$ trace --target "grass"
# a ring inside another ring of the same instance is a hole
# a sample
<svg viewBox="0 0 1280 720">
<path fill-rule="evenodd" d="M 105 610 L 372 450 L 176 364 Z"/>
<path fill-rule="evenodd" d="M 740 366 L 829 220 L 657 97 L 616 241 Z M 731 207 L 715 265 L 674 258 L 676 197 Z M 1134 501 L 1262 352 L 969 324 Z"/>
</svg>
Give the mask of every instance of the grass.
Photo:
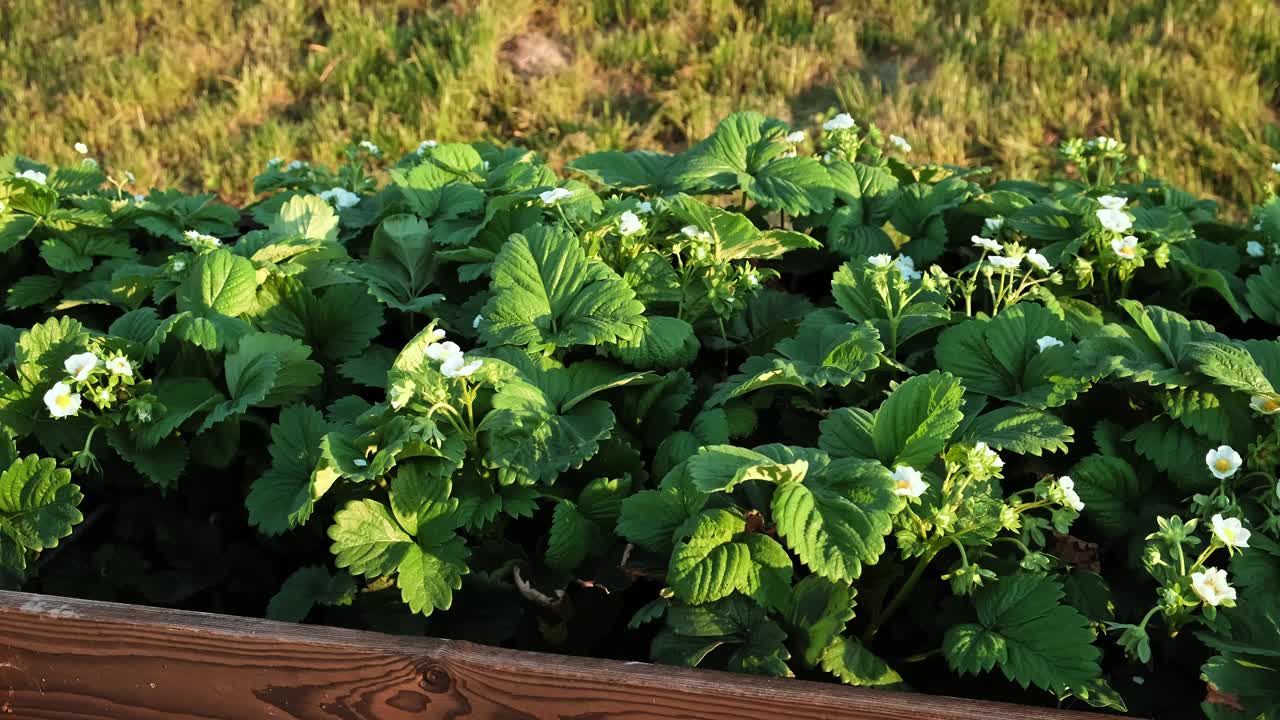
<svg viewBox="0 0 1280 720">
<path fill-rule="evenodd" d="M 1061 137 L 1117 135 L 1147 157 L 1153 171 L 1188 188 L 1237 203 L 1257 200 L 1280 153 L 1280 133 L 1274 128 L 1280 63 L 1280 10 L 1269 0 L 1064 0 L 867 0 L 838 2 L 691 0 L 492 0 L 351 2 L 335 0 L 9 0 L 0 6 L 0 149 L 60 163 L 73 159 L 72 143 L 83 140 L 108 167 L 135 172 L 142 187 L 176 185 L 245 200 L 252 176 L 273 156 L 329 162 L 352 140 L 369 138 L 395 154 L 427 138 L 513 140 L 558 159 L 612 146 L 679 148 L 735 109 L 758 109 L 804 126 L 839 108 L 909 138 L 918 158 L 993 165 L 1001 175 L 1033 174 L 1054 163 L 1053 148 Z"/>
</svg>

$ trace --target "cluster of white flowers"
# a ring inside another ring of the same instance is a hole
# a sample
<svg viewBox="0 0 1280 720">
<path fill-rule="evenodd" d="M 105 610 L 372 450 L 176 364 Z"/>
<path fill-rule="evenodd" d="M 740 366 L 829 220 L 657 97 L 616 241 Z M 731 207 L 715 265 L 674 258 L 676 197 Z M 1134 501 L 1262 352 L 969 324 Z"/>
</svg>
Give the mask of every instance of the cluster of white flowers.
<svg viewBox="0 0 1280 720">
<path fill-rule="evenodd" d="M 1249 256 L 1257 258 L 1265 256 L 1265 248 L 1259 241 L 1251 240 L 1246 243 L 1246 252 Z"/>
<path fill-rule="evenodd" d="M 1217 479 L 1227 479 L 1236 473 L 1242 464 L 1242 459 L 1238 452 L 1228 445 L 1222 445 L 1207 452 L 1205 460 L 1210 471 Z"/>
<path fill-rule="evenodd" d="M 912 151 L 912 147 L 906 139 L 895 134 L 891 134 L 888 139 L 892 145 L 903 153 L 909 153 Z"/>
<path fill-rule="evenodd" d="M 47 176 L 45 173 L 32 169 L 19 172 L 14 177 L 28 180 L 41 185 L 45 184 L 47 180 Z"/>
<path fill-rule="evenodd" d="M 1132 235 L 1127 235 L 1121 238 L 1113 238 L 1110 243 L 1112 249 L 1120 258 L 1128 260 L 1135 258 L 1139 244 L 1138 239 Z"/>
<path fill-rule="evenodd" d="M 76 152 L 82 155 L 87 155 L 89 151 L 88 147 L 85 143 L 81 142 L 76 142 L 73 146 Z"/>
<path fill-rule="evenodd" d="M 183 233 L 184 238 L 190 243 L 194 245 L 201 245 L 218 248 L 222 244 L 220 239 L 214 236 L 201 233 L 198 230 L 188 230 Z"/>
<path fill-rule="evenodd" d="M 792 144 L 797 144 L 805 141 L 806 133 L 802 130 L 798 130 L 792 132 L 785 137 L 785 141 Z"/>
<path fill-rule="evenodd" d="M 894 492 L 896 496 L 912 498 L 918 498 L 929 488 L 928 483 L 923 480 L 921 472 L 908 466 L 899 465 L 893 470 Z"/>
<path fill-rule="evenodd" d="M 482 365 L 482 361 L 477 359 L 467 363 L 462 350 L 457 344 L 450 341 L 439 342 L 444 338 L 445 334 L 443 330 L 438 329 L 433 332 L 433 342 L 424 350 L 427 357 L 440 363 L 440 371 L 442 375 L 452 378 L 465 378 L 479 370 Z"/>
<path fill-rule="evenodd" d="M 1131 217 L 1124 209 L 1127 203 L 1127 199 L 1119 196 L 1104 195 L 1096 199 L 1101 206 L 1095 214 L 1102 226 L 1108 230 L 1118 233 L 1125 233 L 1133 227 L 1133 221 Z"/>
<path fill-rule="evenodd" d="M 625 237 L 637 234 L 645 230 L 645 225 L 633 211 L 624 211 L 619 218 L 618 230 L 621 235 Z"/>
<path fill-rule="evenodd" d="M 1116 139 L 1104 136 L 1098 136 L 1086 142 L 1085 146 L 1090 149 L 1099 150 L 1105 152 L 1115 151 L 1121 148 L 1121 143 Z"/>
<path fill-rule="evenodd" d="M 573 195 L 572 191 L 558 187 L 551 190 L 540 193 L 539 197 L 544 206 L 554 206 L 560 201 L 568 198 Z"/>
<path fill-rule="evenodd" d="M 850 129 L 856 127 L 854 119 L 847 113 L 840 113 L 823 124 L 823 129 L 827 132 Z"/>
<path fill-rule="evenodd" d="M 360 197 L 356 194 L 340 187 L 335 187 L 318 194 L 320 198 L 332 204 L 339 210 L 347 209 L 354 206 L 360 202 Z"/>
<path fill-rule="evenodd" d="M 368 140 L 362 140 L 358 145 L 372 155 L 379 156 L 381 153 L 379 146 Z"/>
<path fill-rule="evenodd" d="M 972 235 L 971 240 L 972 244 L 992 252 L 998 252 L 1003 250 L 1003 245 L 995 240 L 986 238 L 978 235 Z"/>
<path fill-rule="evenodd" d="M 421 141 L 416 150 L 416 154 L 420 156 L 425 154 L 427 150 L 435 147 L 438 145 L 437 141 L 433 139 Z"/>
<path fill-rule="evenodd" d="M 1041 337 L 1036 341 L 1038 348 L 1041 353 L 1048 349 L 1056 347 L 1064 347 L 1064 342 L 1052 336 L 1046 336 Z"/>
<path fill-rule="evenodd" d="M 1079 512 L 1083 510 L 1085 506 L 1075 489 L 1073 479 L 1068 476 L 1062 476 L 1057 479 L 1057 483 L 1063 495 L 1064 504 Z"/>
<path fill-rule="evenodd" d="M 112 357 L 105 362 L 92 351 L 70 355 L 64 362 L 64 370 L 69 376 L 68 380 L 55 383 L 45 394 L 43 399 L 52 417 L 56 419 L 74 416 L 82 406 L 82 394 L 73 391 L 70 382 L 86 382 L 100 366 L 104 366 L 106 370 L 114 375 L 132 377 L 132 365 L 125 356 Z M 106 388 L 99 389 L 98 402 L 104 404 L 109 401 L 110 395 Z"/>
</svg>

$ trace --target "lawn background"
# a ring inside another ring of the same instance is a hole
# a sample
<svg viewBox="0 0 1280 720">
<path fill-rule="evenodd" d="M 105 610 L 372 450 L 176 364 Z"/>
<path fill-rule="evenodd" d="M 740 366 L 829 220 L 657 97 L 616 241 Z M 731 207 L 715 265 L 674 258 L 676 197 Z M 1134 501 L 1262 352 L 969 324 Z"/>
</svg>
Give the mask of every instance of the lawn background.
<svg viewBox="0 0 1280 720">
<path fill-rule="evenodd" d="M 231 201 L 249 198 L 251 179 L 272 156 L 332 164 L 345 144 L 368 137 L 395 156 L 425 139 L 515 141 L 560 162 L 583 152 L 613 147 L 682 148 L 734 109 L 756 109 L 806 127 L 840 108 L 910 139 L 917 159 L 993 165 L 1000 176 L 1031 176 L 1053 165 L 1056 142 L 1068 136 L 1115 135 L 1148 157 L 1152 171 L 1194 191 L 1214 195 L 1238 207 L 1261 197 L 1280 147 L 1275 125 L 1280 53 L 1280 12 L 1271 0 L 1139 0 L 1135 2 L 995 0 L 867 0 L 863 2 L 546 0 L 448 2 L 305 0 L 6 0 L 0 4 L 0 149 L 59 164 L 72 161 L 77 140 L 115 172 L 133 171 L 141 190 L 155 186 L 215 191 Z"/>
</svg>

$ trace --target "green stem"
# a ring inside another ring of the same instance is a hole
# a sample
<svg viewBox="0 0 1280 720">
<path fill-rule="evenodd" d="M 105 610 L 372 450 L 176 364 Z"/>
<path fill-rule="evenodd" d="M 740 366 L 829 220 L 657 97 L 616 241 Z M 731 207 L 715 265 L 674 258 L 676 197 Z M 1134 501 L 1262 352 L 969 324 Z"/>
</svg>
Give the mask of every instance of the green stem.
<svg viewBox="0 0 1280 720">
<path fill-rule="evenodd" d="M 939 647 L 931 650 L 920 653 L 903 658 L 897 662 L 904 663 L 910 663 L 919 662 L 940 654 L 943 652 L 943 648 Z"/>
<path fill-rule="evenodd" d="M 943 548 L 935 547 L 923 556 L 917 564 L 910 575 L 886 607 L 870 624 L 862 636 L 863 645 L 868 645 L 880 628 L 899 608 L 906 600 L 923 575 L 928 566 L 936 555 Z"/>
</svg>

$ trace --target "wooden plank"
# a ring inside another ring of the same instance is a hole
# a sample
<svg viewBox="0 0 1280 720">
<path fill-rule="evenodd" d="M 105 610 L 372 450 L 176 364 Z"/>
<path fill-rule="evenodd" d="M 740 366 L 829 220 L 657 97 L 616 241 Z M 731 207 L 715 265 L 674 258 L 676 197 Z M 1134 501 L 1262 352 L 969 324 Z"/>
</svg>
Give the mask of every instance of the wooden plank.
<svg viewBox="0 0 1280 720">
<path fill-rule="evenodd" d="M 1086 720 L 1097 715 L 807 682 L 507 650 L 461 642 L 396 636 L 352 630 L 0 591 L 0 713 L 31 720 L 212 718 L 242 720 L 257 718 L 417 720 L 561 718 L 700 718 L 726 720 L 749 718 L 850 718 L 860 720 Z"/>
</svg>

